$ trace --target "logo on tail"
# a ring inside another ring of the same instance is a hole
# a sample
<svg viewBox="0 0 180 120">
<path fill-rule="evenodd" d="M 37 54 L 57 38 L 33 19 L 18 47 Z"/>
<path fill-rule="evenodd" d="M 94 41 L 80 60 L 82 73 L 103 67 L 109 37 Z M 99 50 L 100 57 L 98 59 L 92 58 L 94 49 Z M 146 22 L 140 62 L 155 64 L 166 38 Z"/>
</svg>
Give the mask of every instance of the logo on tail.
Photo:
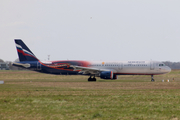
<svg viewBox="0 0 180 120">
<path fill-rule="evenodd" d="M 18 54 L 20 62 L 23 61 L 38 61 L 38 59 L 36 57 L 31 51 L 24 43 L 21 39 L 15 39 L 15 42 Z"/>
</svg>

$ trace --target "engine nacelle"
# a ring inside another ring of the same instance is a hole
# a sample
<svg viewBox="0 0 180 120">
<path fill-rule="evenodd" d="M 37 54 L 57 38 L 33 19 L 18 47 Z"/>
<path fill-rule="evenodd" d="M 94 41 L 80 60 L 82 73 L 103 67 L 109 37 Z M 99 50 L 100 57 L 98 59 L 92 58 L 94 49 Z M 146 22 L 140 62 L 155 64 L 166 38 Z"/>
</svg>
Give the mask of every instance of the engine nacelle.
<svg viewBox="0 0 180 120">
<path fill-rule="evenodd" d="M 100 74 L 100 78 L 103 79 L 117 79 L 117 75 L 113 75 L 113 71 L 102 71 Z"/>
</svg>

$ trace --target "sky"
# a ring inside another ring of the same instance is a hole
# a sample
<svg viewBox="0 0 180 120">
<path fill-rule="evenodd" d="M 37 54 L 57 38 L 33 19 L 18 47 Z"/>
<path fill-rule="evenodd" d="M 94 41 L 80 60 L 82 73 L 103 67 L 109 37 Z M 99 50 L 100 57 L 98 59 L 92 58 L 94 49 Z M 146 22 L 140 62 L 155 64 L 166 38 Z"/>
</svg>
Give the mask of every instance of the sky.
<svg viewBox="0 0 180 120">
<path fill-rule="evenodd" d="M 165 61 L 180 62 L 180 56 L 180 1 L 178 0 L 1 0 L 0 9 L 0 58 L 6 61 L 15 61 L 18 57 L 14 41 L 14 39 L 22 39 L 24 42 L 41 61 L 48 60 L 48 55 L 50 55 L 50 60 L 103 60 L 107 61 L 134 60 L 152 60 Z"/>
</svg>

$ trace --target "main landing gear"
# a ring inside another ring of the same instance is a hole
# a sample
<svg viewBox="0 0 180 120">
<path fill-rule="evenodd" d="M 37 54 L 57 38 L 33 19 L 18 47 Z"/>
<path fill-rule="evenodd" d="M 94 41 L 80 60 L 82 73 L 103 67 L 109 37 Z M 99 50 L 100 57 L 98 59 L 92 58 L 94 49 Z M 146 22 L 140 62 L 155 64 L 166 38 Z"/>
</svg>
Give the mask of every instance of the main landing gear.
<svg viewBox="0 0 180 120">
<path fill-rule="evenodd" d="M 155 82 L 154 77 L 153 79 L 153 75 L 151 75 L 151 82 Z"/>
<path fill-rule="evenodd" d="M 91 78 L 91 75 L 88 79 L 88 81 L 96 81 L 95 74 L 93 78 Z"/>
</svg>

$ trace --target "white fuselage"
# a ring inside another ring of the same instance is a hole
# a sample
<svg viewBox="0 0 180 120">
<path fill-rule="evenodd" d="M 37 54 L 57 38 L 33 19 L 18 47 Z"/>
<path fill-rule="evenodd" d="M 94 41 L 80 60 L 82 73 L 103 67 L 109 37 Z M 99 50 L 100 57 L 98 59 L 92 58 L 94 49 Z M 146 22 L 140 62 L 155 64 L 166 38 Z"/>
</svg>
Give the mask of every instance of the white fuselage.
<svg viewBox="0 0 180 120">
<path fill-rule="evenodd" d="M 114 74 L 121 75 L 152 75 L 163 74 L 167 73 L 171 71 L 171 68 L 170 68 L 163 63 L 158 61 L 121 61 L 113 62 L 109 61 L 105 62 L 99 61 L 91 61 L 91 64 L 88 66 L 92 68 L 97 68 L 101 70 L 104 70 L 102 69 L 113 71 Z"/>
</svg>

